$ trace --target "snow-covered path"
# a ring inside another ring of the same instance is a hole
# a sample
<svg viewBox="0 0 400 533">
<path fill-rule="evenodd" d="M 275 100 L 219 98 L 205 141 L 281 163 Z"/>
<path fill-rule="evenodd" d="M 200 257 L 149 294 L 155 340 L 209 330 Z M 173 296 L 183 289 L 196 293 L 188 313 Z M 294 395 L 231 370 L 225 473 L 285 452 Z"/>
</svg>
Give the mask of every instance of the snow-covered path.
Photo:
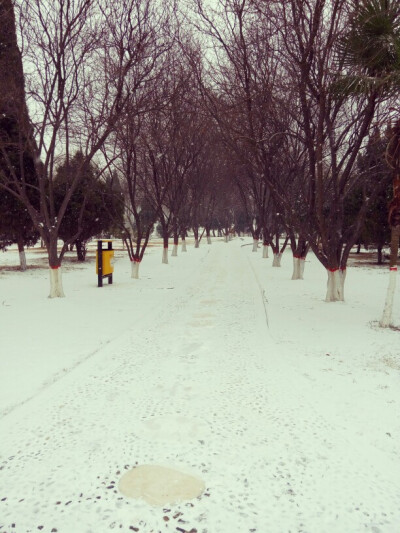
<svg viewBox="0 0 400 533">
<path fill-rule="evenodd" d="M 273 325 L 276 303 L 267 277 L 261 278 L 259 267 L 248 250 L 238 243 L 218 243 L 202 248 L 195 269 L 185 270 L 183 278 L 176 277 L 156 290 L 154 283 L 142 286 L 139 302 L 151 299 L 155 307 L 144 307 L 126 331 L 41 392 L 0 420 L 0 532 L 100 533 L 110 531 L 226 533 L 353 532 L 395 533 L 400 530 L 400 466 L 398 449 L 391 436 L 365 437 L 355 419 L 361 409 L 363 388 L 356 385 L 353 376 L 334 374 L 328 378 L 304 357 L 304 346 L 295 346 Z M 123 497 L 115 488 L 122 473 L 137 464 L 156 464 L 175 467 L 203 478 L 208 489 L 198 500 L 162 509 Z M 372 433 L 381 429 L 372 412 Z"/>
</svg>

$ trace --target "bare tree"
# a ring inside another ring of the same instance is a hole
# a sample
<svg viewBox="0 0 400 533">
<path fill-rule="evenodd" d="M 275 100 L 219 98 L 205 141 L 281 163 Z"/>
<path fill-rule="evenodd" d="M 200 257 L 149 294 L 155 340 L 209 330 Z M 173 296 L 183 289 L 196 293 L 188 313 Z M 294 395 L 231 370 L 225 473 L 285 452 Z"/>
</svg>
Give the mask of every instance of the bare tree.
<svg viewBox="0 0 400 533">
<path fill-rule="evenodd" d="M 157 214 L 146 197 L 143 187 L 143 182 L 146 178 L 146 168 L 144 159 L 146 155 L 140 136 L 144 121 L 142 116 L 132 116 L 129 105 L 124 115 L 119 122 L 113 151 L 105 149 L 105 155 L 110 161 L 110 165 L 113 170 L 113 177 L 121 191 L 121 197 L 123 217 L 117 213 L 114 222 L 120 233 L 126 246 L 131 263 L 131 278 L 139 279 L 139 268 L 149 241 L 156 220 Z"/>
<path fill-rule="evenodd" d="M 203 91 L 210 110 L 219 126 L 221 135 L 235 160 L 236 168 L 233 173 L 253 237 L 253 251 L 257 251 L 261 232 L 264 236 L 264 256 L 267 256 L 268 242 L 274 247 L 274 266 L 279 266 L 282 252 L 276 239 L 277 231 L 271 226 L 277 226 L 276 212 L 285 213 L 284 206 L 288 203 L 281 193 L 289 190 L 288 184 L 290 180 L 279 169 L 286 154 L 282 152 L 280 135 L 288 130 L 291 118 L 286 109 L 291 104 L 287 101 L 283 103 L 276 90 L 281 84 L 278 56 L 276 52 L 276 29 L 270 21 L 260 19 L 256 3 L 244 0 L 228 0 L 215 9 L 207 8 L 205 2 L 198 0 L 196 4 L 199 21 L 198 26 L 213 43 L 214 59 L 209 65 L 207 75 L 203 77 Z M 297 233 L 292 230 L 291 246 L 296 250 Z M 279 188 L 281 196 L 276 196 Z"/>
<path fill-rule="evenodd" d="M 288 93 L 298 106 L 298 113 L 293 118 L 298 122 L 307 156 L 307 170 L 304 174 L 305 181 L 299 192 L 303 197 L 303 204 L 308 206 L 306 214 L 298 223 L 317 257 L 328 272 L 328 288 L 325 301 L 343 300 L 347 260 L 351 249 L 358 237 L 366 211 L 368 199 L 366 194 L 359 213 L 351 227 L 344 229 L 344 202 L 346 197 L 360 181 L 361 176 L 355 172 L 355 165 L 358 155 L 365 145 L 379 102 L 377 90 L 372 90 L 351 100 L 332 91 L 336 79 L 343 66 L 337 53 L 337 43 L 346 25 L 348 4 L 343 0 L 318 0 L 308 3 L 292 0 L 275 6 L 275 20 L 282 62 L 281 67 L 287 80 Z M 271 20 L 271 10 L 267 14 Z"/>
<path fill-rule="evenodd" d="M 153 110 L 146 118 L 147 124 L 143 142 L 146 150 L 146 179 L 143 184 L 146 196 L 150 200 L 155 211 L 162 230 L 163 244 L 163 262 L 168 264 L 168 246 L 169 238 L 173 233 L 178 234 L 180 213 L 187 203 L 188 187 L 192 170 L 203 149 L 206 123 L 199 112 L 198 99 L 192 73 L 188 66 L 171 56 L 170 63 L 165 71 L 160 91 L 160 100 L 165 102 L 164 107 Z"/>
<path fill-rule="evenodd" d="M 73 193 L 91 161 L 98 153 L 113 130 L 129 96 L 151 76 L 160 41 L 160 31 L 166 23 L 167 14 L 147 0 L 124 0 L 120 2 L 87 0 L 44 2 L 33 0 L 28 3 L 23 3 L 18 11 L 22 55 L 24 63 L 27 99 L 31 120 L 26 115 L 19 118 L 18 127 L 22 141 L 18 149 L 21 153 L 32 152 L 36 175 L 35 184 L 28 184 L 23 172 L 14 172 L 11 164 L 2 175 L 1 186 L 18 197 L 25 205 L 48 251 L 51 280 L 50 297 L 64 296 L 60 268 L 66 248 L 80 235 L 73 236 L 58 250 L 59 228 Z M 68 166 L 70 155 L 78 147 L 83 155 L 81 167 L 70 180 L 70 187 L 57 210 L 52 184 L 60 155 Z M 38 206 L 33 202 L 27 192 L 33 187 L 38 197 Z M 134 70 L 135 76 L 127 77 Z"/>
</svg>

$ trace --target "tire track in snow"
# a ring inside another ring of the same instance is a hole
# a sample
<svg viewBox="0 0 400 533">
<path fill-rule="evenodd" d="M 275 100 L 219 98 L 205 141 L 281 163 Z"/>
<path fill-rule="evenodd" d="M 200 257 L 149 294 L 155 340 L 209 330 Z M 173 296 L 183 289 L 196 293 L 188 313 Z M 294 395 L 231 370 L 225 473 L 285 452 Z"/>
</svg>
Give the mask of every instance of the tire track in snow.
<svg viewBox="0 0 400 533">
<path fill-rule="evenodd" d="M 246 255 L 249 264 L 253 273 L 255 279 L 259 289 L 261 298 L 263 305 L 265 315 L 266 323 L 269 330 L 270 328 L 269 321 L 268 317 L 267 306 L 268 301 L 266 297 L 265 290 L 262 286 L 251 262 L 250 258 Z"/>
</svg>

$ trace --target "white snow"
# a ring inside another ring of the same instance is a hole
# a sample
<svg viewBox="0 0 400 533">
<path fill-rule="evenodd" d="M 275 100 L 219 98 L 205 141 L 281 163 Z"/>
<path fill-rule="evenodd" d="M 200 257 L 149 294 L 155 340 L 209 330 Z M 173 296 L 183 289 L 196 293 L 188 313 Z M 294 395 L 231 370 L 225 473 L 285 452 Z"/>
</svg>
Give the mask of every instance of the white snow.
<svg viewBox="0 0 400 533">
<path fill-rule="evenodd" d="M 67 298 L 48 299 L 48 269 L 44 253 L 36 248 L 27 252 L 28 270 L 23 273 L 4 266 L 19 263 L 17 250 L 0 254 L 0 320 L 2 341 L 0 359 L 0 533 L 56 532 L 61 533 L 101 533 L 113 530 L 126 532 L 269 533 L 397 533 L 400 529 L 400 331 L 378 327 L 388 283 L 388 267 L 348 267 L 344 302 L 325 303 L 326 271 L 309 253 L 303 281 L 292 281 L 292 252 L 284 252 L 281 269 L 262 258 L 262 252 L 252 253 L 252 238 L 235 239 L 228 243 L 216 238 L 212 246 L 195 249 L 189 240 L 188 250 L 167 267 L 160 262 L 161 244 L 148 249 L 141 266 L 141 279 L 132 280 L 129 257 L 122 250 L 116 251 L 113 284 L 98 288 L 93 251 L 87 264 L 63 262 L 63 286 Z M 117 488 L 122 475 L 137 465 L 158 465 L 183 471 L 205 481 L 206 491 L 197 499 L 160 508 L 122 495 Z M 393 312 L 395 325 L 400 325 L 400 295 L 396 293 Z"/>
</svg>

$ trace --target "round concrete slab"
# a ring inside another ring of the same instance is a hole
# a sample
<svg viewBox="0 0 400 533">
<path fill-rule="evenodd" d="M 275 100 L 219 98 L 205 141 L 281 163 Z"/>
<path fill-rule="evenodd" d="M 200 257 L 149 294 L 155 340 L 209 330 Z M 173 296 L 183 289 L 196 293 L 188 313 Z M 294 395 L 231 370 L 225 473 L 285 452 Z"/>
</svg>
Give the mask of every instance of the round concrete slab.
<svg viewBox="0 0 400 533">
<path fill-rule="evenodd" d="M 122 476 L 119 482 L 118 487 L 121 493 L 128 497 L 144 499 L 147 503 L 157 506 L 162 506 L 196 498 L 201 495 L 205 488 L 204 482 L 200 479 L 174 469 L 156 465 L 141 465 L 129 471 Z"/>
</svg>

